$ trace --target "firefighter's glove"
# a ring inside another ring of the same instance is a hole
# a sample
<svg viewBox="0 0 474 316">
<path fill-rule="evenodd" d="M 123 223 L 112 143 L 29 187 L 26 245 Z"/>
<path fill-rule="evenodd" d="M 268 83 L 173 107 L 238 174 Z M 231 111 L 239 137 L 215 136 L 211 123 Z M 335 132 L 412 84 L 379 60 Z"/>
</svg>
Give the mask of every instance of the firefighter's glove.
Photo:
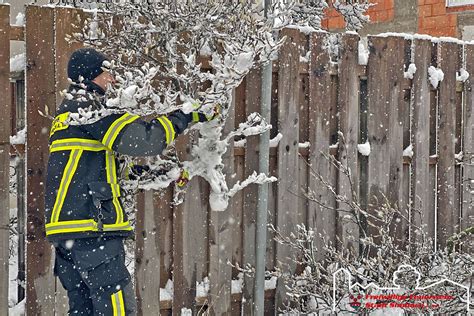
<svg viewBox="0 0 474 316">
<path fill-rule="evenodd" d="M 147 165 L 131 165 L 130 168 L 128 175 L 128 179 L 131 180 L 137 180 L 145 174 L 151 173 L 150 172 L 150 167 Z"/>
<path fill-rule="evenodd" d="M 210 115 L 206 115 L 202 113 L 196 111 L 192 112 L 192 118 L 193 122 L 197 123 L 198 122 L 208 122 L 213 120 L 219 116 L 221 112 L 221 106 L 220 104 L 216 104 L 213 109 L 213 113 Z M 193 103 L 194 108 L 199 108 L 201 104 L 197 103 Z"/>
<path fill-rule="evenodd" d="M 190 178 L 189 179 L 189 174 L 186 170 L 182 170 L 180 175 L 176 182 L 176 184 L 177 186 L 182 188 L 183 187 L 188 183 Z"/>
</svg>

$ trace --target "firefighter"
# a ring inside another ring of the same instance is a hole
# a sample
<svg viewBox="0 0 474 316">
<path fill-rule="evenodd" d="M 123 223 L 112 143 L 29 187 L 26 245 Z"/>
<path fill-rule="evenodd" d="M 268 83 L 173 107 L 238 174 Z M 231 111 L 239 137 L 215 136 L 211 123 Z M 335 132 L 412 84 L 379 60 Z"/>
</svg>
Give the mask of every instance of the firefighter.
<svg viewBox="0 0 474 316">
<path fill-rule="evenodd" d="M 123 239 L 133 233 L 120 199 L 121 189 L 119 185 L 116 153 L 134 156 L 157 156 L 182 133 L 191 122 L 208 122 L 218 115 L 217 109 L 214 115 L 207 116 L 197 112 L 186 114 L 179 110 L 167 115 L 159 116 L 148 122 L 131 113 L 113 114 L 103 117 L 94 123 L 79 125 L 67 125 L 69 116 L 78 112 L 78 108 L 94 108 L 103 97 L 109 84 L 114 84 L 114 78 L 103 66 L 108 57 L 92 48 L 82 48 L 73 53 L 68 64 L 68 76 L 74 83 L 82 81 L 88 92 L 100 97 L 93 100 L 86 98 L 79 100 L 65 98 L 59 107 L 51 127 L 49 138 L 49 156 L 46 178 L 45 203 L 45 221 L 46 237 L 55 247 L 56 256 L 54 270 L 68 294 L 69 304 L 69 313 L 75 315 L 134 315 L 136 311 L 136 303 L 130 275 L 125 265 L 125 256 Z M 73 83 L 68 90 L 77 92 L 82 88 Z"/>
</svg>

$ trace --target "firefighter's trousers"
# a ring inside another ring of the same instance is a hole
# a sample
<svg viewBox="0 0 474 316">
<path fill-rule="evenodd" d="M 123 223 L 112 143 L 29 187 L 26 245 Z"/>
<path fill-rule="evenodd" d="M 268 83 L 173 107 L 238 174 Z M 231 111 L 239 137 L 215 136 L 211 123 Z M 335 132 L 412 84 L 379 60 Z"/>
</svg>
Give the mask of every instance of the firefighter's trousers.
<svg viewBox="0 0 474 316">
<path fill-rule="evenodd" d="M 122 237 L 107 237 L 105 238 L 83 238 L 54 243 L 56 250 L 56 256 L 54 272 L 59 278 L 68 295 L 69 303 L 69 315 L 82 315 L 127 316 L 136 314 L 136 302 L 130 275 L 125 264 L 125 254 Z"/>
</svg>

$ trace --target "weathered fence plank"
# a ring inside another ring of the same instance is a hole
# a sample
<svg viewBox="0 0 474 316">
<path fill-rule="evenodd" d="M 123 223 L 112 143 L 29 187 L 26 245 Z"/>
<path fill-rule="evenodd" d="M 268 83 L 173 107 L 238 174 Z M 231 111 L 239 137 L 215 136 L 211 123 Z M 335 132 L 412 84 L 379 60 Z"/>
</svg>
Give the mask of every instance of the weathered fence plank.
<svg viewBox="0 0 474 316">
<path fill-rule="evenodd" d="M 177 315 L 181 314 L 181 308 L 189 308 L 196 314 L 196 281 L 201 281 L 203 276 L 208 274 L 205 267 L 208 256 L 207 238 L 208 216 L 208 185 L 202 178 L 193 178 L 188 184 L 188 186 L 184 202 L 174 208 L 175 217 L 174 226 L 173 249 L 173 273 L 174 289 L 173 312 Z M 183 144 L 187 137 L 180 140 Z"/>
<path fill-rule="evenodd" d="M 309 141 L 311 145 L 309 153 L 309 161 L 311 173 L 309 180 L 308 189 L 313 198 L 319 202 L 310 201 L 309 205 L 307 219 L 308 227 L 314 229 L 317 235 L 315 242 L 315 246 L 317 250 L 317 258 L 322 259 L 324 255 L 323 247 L 325 239 L 334 242 L 335 232 L 335 218 L 336 214 L 334 210 L 329 209 L 332 198 L 324 182 L 331 184 L 330 173 L 329 151 L 330 139 L 330 114 L 333 103 L 331 99 L 332 83 L 331 76 L 329 70 L 330 58 L 328 50 L 324 47 L 323 43 L 327 43 L 329 34 L 324 33 L 313 33 L 310 37 L 310 46 L 311 52 L 310 56 L 309 75 L 310 90 L 309 109 Z"/>
<path fill-rule="evenodd" d="M 459 44 L 453 43 L 441 42 L 438 47 L 439 53 L 438 67 L 444 72 L 444 80 L 439 83 L 439 96 L 438 109 L 439 113 L 437 131 L 438 129 L 438 169 L 437 176 L 438 188 L 437 241 L 438 248 L 445 248 L 447 239 L 457 231 L 457 221 L 459 208 L 456 204 L 455 197 L 455 141 L 456 107 L 456 73 L 459 69 Z"/>
<path fill-rule="evenodd" d="M 64 98 L 61 92 L 69 86 L 67 78 L 67 66 L 69 58 L 73 51 L 81 47 L 83 43 L 71 43 L 66 40 L 67 37 L 82 30 L 81 23 L 79 23 L 77 17 L 84 16 L 85 14 L 84 10 L 58 7 L 54 9 L 55 19 L 55 56 L 55 78 L 57 87 L 56 90 L 56 105 L 59 105 Z M 67 314 L 68 309 L 67 296 L 67 292 L 62 286 L 58 278 L 56 278 L 56 286 L 55 309 L 58 314 Z M 56 110 L 56 106 L 51 110 L 54 114 Z"/>
<path fill-rule="evenodd" d="M 137 296 L 139 309 L 142 315 L 150 315 L 160 309 L 160 285 L 160 272 L 161 258 L 160 254 L 161 250 L 160 245 L 160 214 L 161 209 L 169 209 L 169 204 L 165 201 L 161 200 L 158 192 L 146 191 L 141 196 L 141 200 L 138 204 L 138 212 L 136 215 L 136 234 L 137 238 L 136 245 L 136 271 L 135 275 Z"/>
<path fill-rule="evenodd" d="M 9 227 L 10 217 L 9 189 L 10 167 L 10 143 L 9 139 L 11 131 L 11 127 L 10 114 L 11 110 L 10 73 L 10 5 L 0 5 L 0 48 L 0 87 L 0 108 L 2 112 L 0 119 L 0 206 L 2 211 L 0 217 L 0 314 L 4 315 L 8 314 L 9 267 L 9 235 L 10 231 Z"/>
<path fill-rule="evenodd" d="M 50 244 L 45 240 L 44 219 L 44 179 L 48 154 L 48 132 L 51 124 L 50 120 L 39 115 L 38 110 L 45 111 L 45 105 L 54 110 L 56 104 L 55 91 L 54 30 L 54 9 L 34 6 L 26 6 L 26 27 L 28 31 L 26 35 L 26 57 L 27 61 L 26 78 L 27 119 L 28 123 L 26 152 L 27 158 L 27 260 L 26 264 L 27 272 L 27 315 L 52 315 L 54 308 L 55 289 L 53 271 L 53 258 Z"/>
<path fill-rule="evenodd" d="M 367 120 L 368 138 L 370 145 L 370 154 L 368 158 L 368 212 L 375 216 L 375 209 L 388 202 L 391 206 L 398 207 L 399 200 L 401 195 L 400 176 L 402 170 L 403 132 L 398 123 L 399 119 L 398 104 L 402 95 L 401 80 L 404 70 L 404 39 L 400 37 L 369 37 L 369 45 L 371 49 L 368 64 L 368 116 Z M 376 233 L 369 226 L 368 230 L 370 234 Z M 380 74 L 386 74 L 384 80 L 380 80 Z M 380 236 L 375 235 L 374 240 L 378 243 Z"/>
<path fill-rule="evenodd" d="M 339 74 L 339 96 L 338 94 L 339 108 L 340 132 L 338 147 L 338 157 L 343 167 L 350 171 L 350 176 L 346 173 L 339 171 L 338 180 L 338 193 L 343 196 L 347 197 L 348 201 L 357 201 L 359 198 L 359 177 L 358 150 L 357 146 L 359 142 L 359 108 L 360 82 L 357 70 L 358 62 L 358 48 L 359 36 L 350 34 L 345 34 L 342 39 Z M 337 222 L 337 233 L 341 241 L 339 249 L 345 249 L 357 255 L 359 251 L 359 229 L 357 224 L 354 220 L 346 219 L 346 212 L 350 211 L 349 207 L 345 203 L 340 203 L 337 207 L 345 212 L 338 213 Z"/>
<path fill-rule="evenodd" d="M 57 86 L 56 95 L 56 99 L 58 106 L 63 99 L 61 92 L 69 86 L 67 70 L 67 64 L 72 53 L 83 46 L 81 42 L 72 42 L 67 40 L 67 37 L 81 32 L 87 15 L 83 10 L 79 9 L 65 8 L 57 7 L 55 10 L 55 37 L 56 79 Z"/>
<path fill-rule="evenodd" d="M 258 193 L 258 187 L 255 185 L 250 185 L 243 189 L 244 200 L 242 218 L 243 216 L 243 241 L 242 264 L 247 265 L 255 266 L 256 262 L 255 241 L 256 243 L 256 216 Z M 254 112 L 259 112 L 261 101 L 261 70 L 251 70 L 246 77 L 245 98 L 245 112 L 247 117 Z M 254 171 L 259 169 L 258 154 L 259 136 L 251 136 L 247 138 L 245 148 L 245 167 L 244 178 L 250 176 Z M 243 304 L 243 313 L 251 315 L 253 307 L 253 293 L 255 281 L 254 278 L 245 275 L 244 280 L 243 296 L 246 300 Z"/>
<path fill-rule="evenodd" d="M 463 151 L 464 155 L 463 160 L 462 187 L 463 187 L 462 196 L 462 201 L 461 230 L 464 230 L 474 225 L 474 94 L 474 45 L 469 45 L 465 44 L 465 49 L 466 71 L 471 74 L 467 81 L 464 84 L 464 90 L 465 100 L 464 104 L 463 141 Z M 462 240 L 464 242 L 463 249 L 466 253 L 471 253 L 474 249 L 474 239 L 471 235 Z"/>
<path fill-rule="evenodd" d="M 278 88 L 278 131 L 284 135 L 279 143 L 278 150 L 278 183 L 276 225 L 282 234 L 287 236 L 295 230 L 299 217 L 298 210 L 295 210 L 298 204 L 298 198 L 296 194 L 299 190 L 298 185 L 298 168 L 299 131 L 298 127 L 299 121 L 299 87 L 300 83 L 299 72 L 299 55 L 300 35 L 298 30 L 292 29 L 284 29 L 281 36 L 287 36 L 287 40 L 281 49 L 279 57 Z M 276 250 L 276 257 L 277 263 L 286 273 L 290 273 L 294 272 L 295 264 L 292 260 L 292 253 L 288 247 L 277 243 Z M 280 279 L 277 284 L 276 297 L 276 307 L 281 308 L 287 299 L 286 290 L 283 280 Z"/>
<path fill-rule="evenodd" d="M 412 138 L 413 149 L 412 166 L 412 207 L 411 216 L 412 224 L 419 228 L 425 224 L 424 231 L 428 237 L 434 237 L 435 217 L 435 209 L 430 209 L 430 193 L 433 189 L 430 184 L 429 160 L 430 152 L 430 83 L 428 79 L 428 69 L 431 64 L 431 53 L 432 45 L 431 41 L 415 39 L 414 42 L 415 51 L 414 62 L 417 68 L 416 72 L 413 79 L 413 88 L 414 92 Z M 413 241 L 422 238 L 416 230 L 412 228 L 411 237 Z"/>
<path fill-rule="evenodd" d="M 397 244 L 403 245 L 408 238 L 408 231 L 404 231 L 408 217 L 407 207 L 401 204 L 403 196 L 403 167 L 404 135 L 405 129 L 409 130 L 409 126 L 403 124 L 405 117 L 410 117 L 410 110 L 404 99 L 404 92 L 403 87 L 405 64 L 405 50 L 411 43 L 402 37 L 397 37 L 393 39 L 394 43 L 394 48 L 389 51 L 388 60 L 392 59 L 388 76 L 388 80 L 391 82 L 389 91 L 390 99 L 390 103 L 388 107 L 389 124 L 388 129 L 389 136 L 388 141 L 389 156 L 390 160 L 389 165 L 389 184 L 388 198 L 391 205 L 400 212 L 395 216 L 391 227 L 392 229 L 391 233 Z"/>
<path fill-rule="evenodd" d="M 232 307 L 231 304 L 231 286 L 232 270 L 228 262 L 231 262 L 232 256 L 232 235 L 235 222 L 232 209 L 233 201 L 231 200 L 228 207 L 225 211 L 210 211 L 209 234 L 209 279 L 210 283 L 209 304 L 209 313 L 213 315 L 230 315 Z M 233 178 L 234 170 L 234 161 L 233 142 L 227 150 L 223 157 L 223 163 L 225 167 L 225 174 L 230 189 L 237 179 Z M 235 90 L 232 96 L 233 104 L 229 110 L 228 117 L 223 132 L 226 134 L 234 130 L 235 110 Z"/>
<path fill-rule="evenodd" d="M 165 288 L 167 282 L 172 279 L 173 261 L 173 224 L 174 220 L 173 207 L 171 204 L 173 193 L 173 188 L 170 187 L 160 192 L 160 197 L 158 200 L 159 204 L 158 211 L 160 220 L 159 231 L 160 263 L 161 261 L 160 270 L 160 287 Z"/>
</svg>

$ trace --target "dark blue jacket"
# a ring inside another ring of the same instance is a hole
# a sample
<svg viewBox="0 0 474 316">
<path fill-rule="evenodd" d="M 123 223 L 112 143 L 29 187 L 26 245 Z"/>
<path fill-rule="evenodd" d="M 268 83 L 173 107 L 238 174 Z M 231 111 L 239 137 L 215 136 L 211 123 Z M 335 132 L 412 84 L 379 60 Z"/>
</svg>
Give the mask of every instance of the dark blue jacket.
<svg viewBox="0 0 474 316">
<path fill-rule="evenodd" d="M 119 153 L 134 156 L 146 156 L 159 155 L 175 138 L 179 134 L 183 132 L 192 120 L 192 115 L 177 111 L 169 115 L 157 117 L 150 122 L 145 122 L 137 116 L 127 113 L 110 115 L 102 118 L 95 123 L 82 125 L 67 125 L 69 114 L 78 112 L 78 108 L 85 108 L 98 105 L 93 101 L 81 102 L 73 100 L 64 100 L 60 106 L 51 127 L 49 143 L 50 154 L 47 167 L 45 197 L 46 235 L 50 241 L 107 235 L 128 236 L 132 230 L 120 200 L 121 192 L 118 179 L 118 162 L 115 154 Z"/>
</svg>

